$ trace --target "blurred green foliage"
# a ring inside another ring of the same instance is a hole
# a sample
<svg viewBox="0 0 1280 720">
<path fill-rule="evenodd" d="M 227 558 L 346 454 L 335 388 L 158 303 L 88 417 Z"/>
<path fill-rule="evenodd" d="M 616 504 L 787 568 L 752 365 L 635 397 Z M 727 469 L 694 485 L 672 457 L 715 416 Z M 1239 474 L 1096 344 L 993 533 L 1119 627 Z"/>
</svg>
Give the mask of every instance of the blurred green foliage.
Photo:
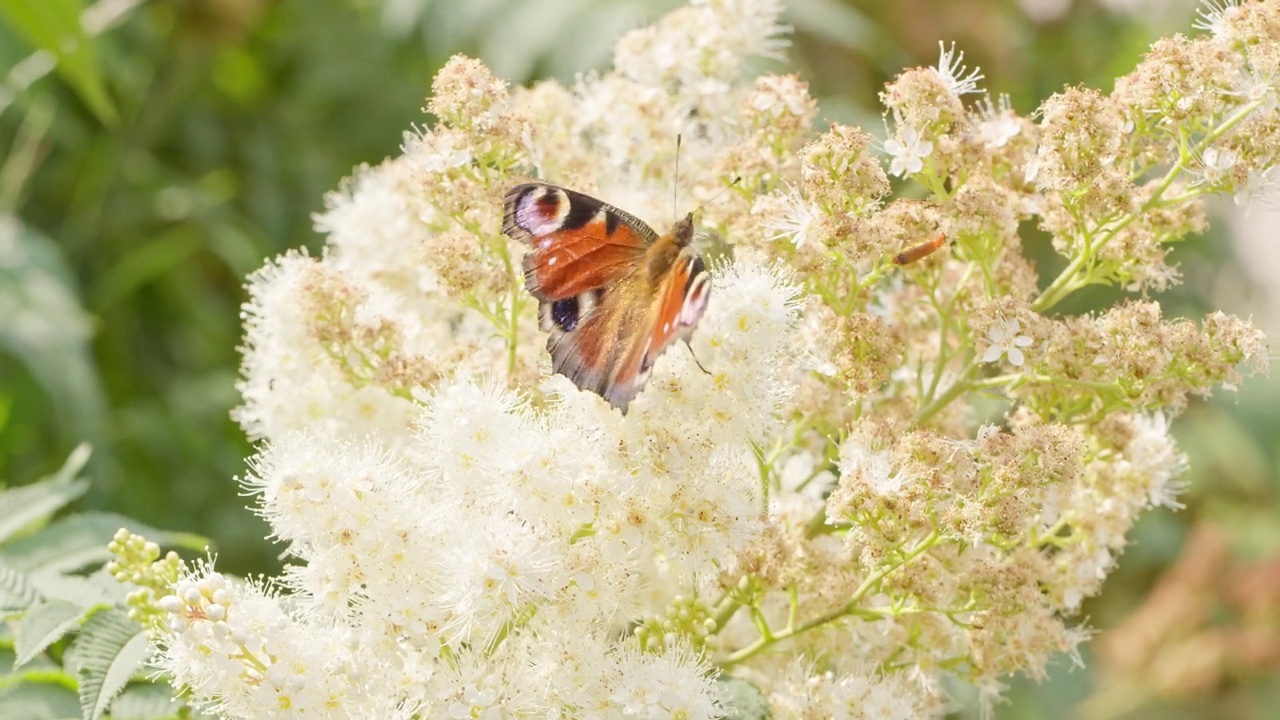
<svg viewBox="0 0 1280 720">
<path fill-rule="evenodd" d="M 252 448 L 227 414 L 235 404 L 243 278 L 267 257 L 294 246 L 320 247 L 309 219 L 352 167 L 396 154 L 403 130 L 428 120 L 420 111 L 434 71 L 455 51 L 477 55 L 515 83 L 550 76 L 571 82 L 573 73 L 607 65 L 614 37 L 677 4 L 669 0 L 20 0 L 0 2 L 0 479 L 35 478 L 54 469 L 80 440 L 94 443 L 93 487 L 81 505 L 216 538 L 222 569 L 240 573 L 272 571 L 279 560 L 234 482 Z M 1028 112 L 1066 83 L 1109 89 L 1157 36 L 1190 29 L 1195 6 L 1188 0 L 1161 2 L 994 0 L 792 0 L 787 19 L 796 27 L 791 60 L 821 102 L 820 121 L 854 121 L 876 134 L 881 127 L 876 93 L 900 68 L 936 62 L 938 40 L 955 41 L 994 93 L 1008 93 L 1016 110 Z M 1194 407 L 1174 426 L 1193 466 L 1187 512 L 1151 512 L 1103 595 L 1085 608 L 1092 625 L 1103 628 L 1122 622 L 1176 557 L 1192 524 L 1205 519 L 1229 527 L 1239 557 L 1260 558 L 1280 552 L 1280 515 L 1275 506 L 1278 385 L 1255 378 L 1241 395 Z M 1188 283 L 1164 299 L 1168 315 L 1198 315 L 1221 306 L 1222 279 L 1240 276 L 1220 222 L 1211 235 L 1178 249 Z M 1093 661 L 1084 672 L 1059 667 L 1045 686 L 1016 681 L 1000 717 L 1069 717 L 1094 686 Z M 1280 677 L 1274 670 L 1232 679 L 1199 705 L 1155 701 L 1134 717 L 1210 717 L 1223 697 L 1240 717 L 1262 711 L 1275 694 L 1257 690 Z M 1029 227 L 1028 247 L 1047 277 L 1060 262 Z M 1250 314 L 1249 295 L 1237 287 L 1230 312 Z M 1116 297 L 1101 293 L 1065 309 L 1076 313 Z M 1055 6 L 1062 14 L 1033 21 L 1034 9 Z"/>
</svg>

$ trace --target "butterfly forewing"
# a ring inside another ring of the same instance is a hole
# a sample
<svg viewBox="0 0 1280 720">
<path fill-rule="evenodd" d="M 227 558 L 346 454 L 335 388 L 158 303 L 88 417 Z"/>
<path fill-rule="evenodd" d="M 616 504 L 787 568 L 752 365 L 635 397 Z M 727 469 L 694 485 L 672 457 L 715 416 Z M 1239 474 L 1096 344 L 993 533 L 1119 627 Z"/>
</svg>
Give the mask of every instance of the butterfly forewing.
<svg viewBox="0 0 1280 720">
<path fill-rule="evenodd" d="M 657 237 L 653 230 L 632 216 L 586 195 L 544 184 L 523 184 L 508 192 L 505 204 L 504 233 L 533 245 L 533 250 L 524 256 L 523 265 L 528 290 L 540 300 L 555 300 L 574 297 L 586 291 L 603 287 L 632 271 L 643 255 L 648 244 Z"/>
</svg>

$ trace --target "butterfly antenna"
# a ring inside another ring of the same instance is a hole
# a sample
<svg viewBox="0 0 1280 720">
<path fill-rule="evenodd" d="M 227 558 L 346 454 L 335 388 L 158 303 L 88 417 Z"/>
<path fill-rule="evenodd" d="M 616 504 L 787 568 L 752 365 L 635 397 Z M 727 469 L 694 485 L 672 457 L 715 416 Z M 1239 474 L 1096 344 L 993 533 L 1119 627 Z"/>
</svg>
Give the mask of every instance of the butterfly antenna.
<svg viewBox="0 0 1280 720">
<path fill-rule="evenodd" d="M 680 152 L 682 141 L 682 134 L 678 133 L 677 138 L 675 161 L 675 177 L 673 187 L 673 217 L 678 217 L 678 198 L 679 176 L 679 164 Z"/>
<path fill-rule="evenodd" d="M 715 202 L 729 190 L 736 186 L 741 182 L 742 178 L 738 176 L 733 179 L 733 181 L 723 188 L 709 199 L 698 206 L 694 213 L 695 216 L 700 214 L 703 208 L 708 204 Z"/>
</svg>

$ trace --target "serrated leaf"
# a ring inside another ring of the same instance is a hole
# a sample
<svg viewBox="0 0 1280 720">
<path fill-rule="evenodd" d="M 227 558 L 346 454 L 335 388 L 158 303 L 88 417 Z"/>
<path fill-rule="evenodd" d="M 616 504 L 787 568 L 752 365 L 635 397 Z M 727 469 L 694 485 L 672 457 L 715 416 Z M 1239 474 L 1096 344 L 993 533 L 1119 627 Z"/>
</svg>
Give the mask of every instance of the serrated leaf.
<svg viewBox="0 0 1280 720">
<path fill-rule="evenodd" d="M 15 627 L 15 645 L 16 655 L 14 665 L 15 670 L 27 663 L 39 653 L 74 628 L 78 627 L 85 609 L 71 603 L 59 600 L 40 602 L 31 607 Z"/>
<path fill-rule="evenodd" d="M 82 469 L 89 456 L 88 446 L 83 444 L 75 449 L 57 473 L 33 484 L 0 492 L 0 506 L 9 509 L 0 519 L 0 544 L 29 525 L 54 514 L 59 509 L 82 495 L 89 487 L 88 481 L 75 479 L 75 475 Z"/>
<path fill-rule="evenodd" d="M 46 569 L 64 573 L 101 564 L 112 558 L 106 546 L 120 528 L 125 528 L 165 547 L 178 547 L 200 551 L 212 542 L 207 538 L 189 533 L 177 533 L 162 531 L 115 513 L 91 512 L 60 519 L 36 532 L 9 543 L 0 550 L 0 561 L 21 569 Z"/>
<path fill-rule="evenodd" d="M 88 720 L 97 720 L 102 717 L 110 703 L 124 688 L 132 676 L 145 662 L 151 651 L 149 642 L 141 626 L 129 619 L 124 611 L 112 608 L 97 612 L 86 622 L 72 647 L 68 652 L 79 679 L 79 692 L 82 717 Z"/>
<path fill-rule="evenodd" d="M 43 571 L 28 575 L 30 580 L 41 596 L 48 600 L 59 600 L 73 604 L 85 611 L 95 606 L 124 605 L 129 589 L 103 570 L 87 576 L 67 575 Z"/>
<path fill-rule="evenodd" d="M 38 683 L 27 681 L 13 684 L 0 689 L 0 713 L 2 717 L 26 720 L 78 720 L 79 716 L 76 694 L 74 690 L 57 683 Z"/>
<path fill-rule="evenodd" d="M 160 720 L 176 717 L 186 704 L 173 698 L 173 690 L 167 685 L 159 683 L 137 683 L 129 685 L 111 704 L 111 720 Z"/>
<path fill-rule="evenodd" d="M 772 717 L 770 705 L 762 692 L 752 683 L 743 679 L 726 675 L 722 675 L 716 678 L 726 705 L 731 710 L 726 720 L 766 720 Z"/>
<path fill-rule="evenodd" d="M 0 611 L 23 610 L 29 607 L 39 599 L 39 595 L 27 574 L 0 561 Z"/>
</svg>

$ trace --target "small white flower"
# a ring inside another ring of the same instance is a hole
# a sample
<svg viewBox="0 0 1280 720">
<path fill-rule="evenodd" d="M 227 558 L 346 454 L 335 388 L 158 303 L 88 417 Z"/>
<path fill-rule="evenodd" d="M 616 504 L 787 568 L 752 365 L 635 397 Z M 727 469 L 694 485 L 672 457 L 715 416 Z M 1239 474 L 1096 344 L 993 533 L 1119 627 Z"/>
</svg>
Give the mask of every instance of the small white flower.
<svg viewBox="0 0 1280 720">
<path fill-rule="evenodd" d="M 1130 467 L 1147 483 L 1145 499 L 1151 507 L 1162 506 L 1174 509 L 1182 509 L 1183 505 L 1176 497 L 1187 489 L 1188 483 L 1180 477 L 1189 469 L 1186 455 L 1178 451 L 1175 441 L 1169 433 L 1169 420 L 1161 411 L 1149 416 L 1135 416 L 1133 426 L 1136 431 L 1124 450 L 1124 456 Z"/>
<path fill-rule="evenodd" d="M 472 157 L 470 149 L 464 145 L 460 146 L 455 144 L 457 139 L 451 134 L 439 134 L 432 137 L 423 139 L 423 149 L 422 166 L 427 172 L 438 173 L 454 168 L 463 166 L 471 161 Z"/>
<path fill-rule="evenodd" d="M 987 334 L 987 338 L 989 345 L 982 357 L 982 361 L 987 363 L 999 361 L 1002 355 L 1007 355 L 1009 362 L 1015 366 L 1022 366 L 1025 360 L 1024 355 L 1021 349 L 1030 346 L 1033 341 L 1031 337 L 1019 334 L 1020 326 L 1018 320 L 1012 319 L 992 327 Z"/>
<path fill-rule="evenodd" d="M 1202 0 L 1203 7 L 1196 12 L 1200 18 L 1193 22 L 1193 27 L 1209 32 L 1216 38 L 1222 37 L 1227 30 L 1227 20 L 1237 13 L 1239 5 L 1239 0 Z"/>
<path fill-rule="evenodd" d="M 933 147 L 933 143 L 927 140 L 923 140 L 915 129 L 911 127 L 906 127 L 901 130 L 901 139 L 891 138 L 884 143 L 884 150 L 893 157 L 890 166 L 890 174 L 900 177 L 918 173 L 923 169 L 923 159 L 931 154 Z"/>
<path fill-rule="evenodd" d="M 979 92 L 977 83 L 985 78 L 976 66 L 971 73 L 962 63 L 964 56 L 962 51 L 957 53 L 954 41 L 948 49 L 943 43 L 939 41 L 940 53 L 938 63 L 934 69 L 952 93 L 956 96 Z"/>
<path fill-rule="evenodd" d="M 1237 192 L 1234 196 L 1234 201 L 1237 206 L 1244 207 L 1257 200 L 1267 201 L 1275 199 L 1280 188 L 1280 175 L 1274 167 L 1261 171 L 1256 169 L 1251 172 L 1247 181 Z"/>
<path fill-rule="evenodd" d="M 890 496 L 898 494 L 913 478 L 900 468 L 894 470 L 889 453 L 870 449 L 858 442 L 851 440 L 844 443 L 841 447 L 838 465 L 843 478 L 856 477 L 876 494 L 882 496 Z"/>
<path fill-rule="evenodd" d="M 1228 149 L 1219 149 L 1215 147 L 1210 147 L 1203 152 L 1200 162 L 1204 182 L 1211 183 L 1217 182 L 1234 167 L 1238 159 L 1237 153 Z"/>
<path fill-rule="evenodd" d="M 818 210 L 800 195 L 799 191 L 793 186 L 789 186 L 786 193 L 776 196 L 777 203 L 773 205 L 773 211 L 764 220 L 764 228 L 770 233 L 767 237 L 771 241 L 790 239 L 797 249 L 803 247 L 810 237 L 810 233 L 818 216 Z"/>
<path fill-rule="evenodd" d="M 988 149 L 1004 147 L 1007 143 L 1021 132 L 1021 123 L 1016 115 L 1012 112 L 1009 95 L 1001 94 L 997 103 L 993 103 L 989 95 L 979 103 L 978 110 L 980 118 L 979 127 L 979 135 Z"/>
<path fill-rule="evenodd" d="M 1040 168 L 1040 162 L 1037 156 L 1032 156 L 1026 163 L 1024 167 L 1024 182 L 1028 184 L 1033 184 L 1036 180 L 1039 174 Z"/>
</svg>

